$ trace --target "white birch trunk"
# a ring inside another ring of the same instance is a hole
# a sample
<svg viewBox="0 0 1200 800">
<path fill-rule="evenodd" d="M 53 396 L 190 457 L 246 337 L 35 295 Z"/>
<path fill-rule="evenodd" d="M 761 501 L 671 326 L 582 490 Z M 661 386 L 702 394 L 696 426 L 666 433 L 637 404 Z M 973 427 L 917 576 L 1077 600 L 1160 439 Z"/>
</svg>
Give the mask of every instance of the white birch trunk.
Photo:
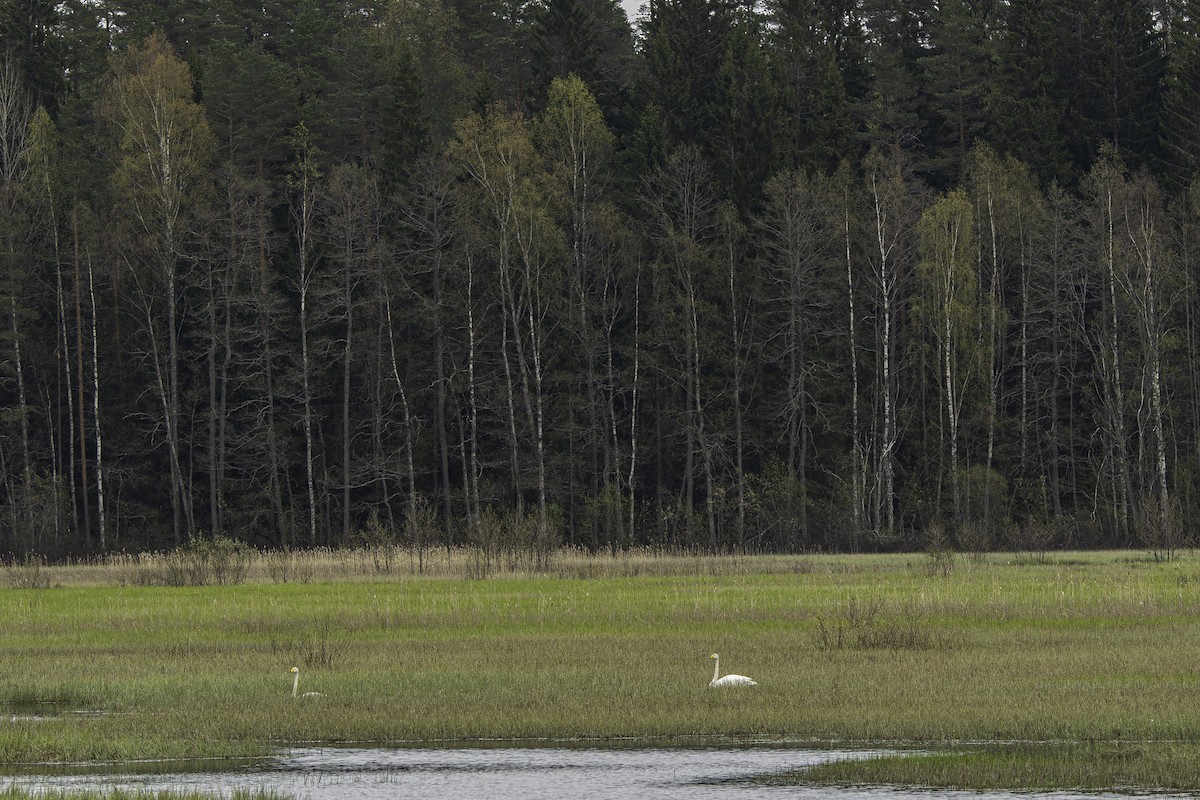
<svg viewBox="0 0 1200 800">
<path fill-rule="evenodd" d="M 88 262 L 88 289 L 91 312 L 91 350 L 93 389 L 94 442 L 97 490 L 98 536 L 99 549 L 103 554 L 107 546 L 105 489 L 102 428 L 101 417 L 101 384 L 98 355 L 98 343 L 97 316 L 92 265 L 89 257 Z"/>
</svg>

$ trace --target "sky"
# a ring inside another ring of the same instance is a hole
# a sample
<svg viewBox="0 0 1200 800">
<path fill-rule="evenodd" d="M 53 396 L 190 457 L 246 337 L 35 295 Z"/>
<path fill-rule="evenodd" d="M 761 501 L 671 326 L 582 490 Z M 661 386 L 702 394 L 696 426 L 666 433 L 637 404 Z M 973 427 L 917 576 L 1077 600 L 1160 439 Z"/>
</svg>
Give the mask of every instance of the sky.
<svg viewBox="0 0 1200 800">
<path fill-rule="evenodd" d="M 638 10 L 645 0 L 620 0 L 620 4 L 624 9 L 628 18 L 631 23 L 635 23 Z"/>
</svg>

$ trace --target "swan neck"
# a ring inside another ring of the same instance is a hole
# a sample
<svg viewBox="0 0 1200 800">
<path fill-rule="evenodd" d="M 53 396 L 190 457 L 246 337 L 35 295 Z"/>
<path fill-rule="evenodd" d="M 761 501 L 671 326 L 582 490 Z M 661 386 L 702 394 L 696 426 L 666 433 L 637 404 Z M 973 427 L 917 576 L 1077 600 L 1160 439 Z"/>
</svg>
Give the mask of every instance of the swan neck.
<svg viewBox="0 0 1200 800">
<path fill-rule="evenodd" d="M 719 677 L 719 657 L 714 659 L 714 669 L 713 682 L 717 681 Z"/>
<path fill-rule="evenodd" d="M 299 675 L 297 671 L 294 676 L 293 689 L 292 693 L 294 698 L 297 696 Z"/>
</svg>

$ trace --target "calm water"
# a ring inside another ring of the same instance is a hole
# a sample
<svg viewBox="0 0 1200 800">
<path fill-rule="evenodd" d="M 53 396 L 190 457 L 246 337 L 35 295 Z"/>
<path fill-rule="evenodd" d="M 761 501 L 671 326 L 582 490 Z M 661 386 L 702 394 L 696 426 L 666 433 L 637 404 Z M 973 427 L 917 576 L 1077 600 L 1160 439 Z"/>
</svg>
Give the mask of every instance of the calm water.
<svg viewBox="0 0 1200 800">
<path fill-rule="evenodd" d="M 932 797 L 957 797 L 967 800 L 1112 798 L 1120 795 L 950 793 L 891 789 L 776 787 L 757 786 L 750 778 L 834 759 L 859 758 L 871 754 L 866 751 L 813 751 L 766 745 L 700 749 L 664 748 L 495 747 L 491 748 L 336 748 L 290 749 L 271 759 L 241 764 L 219 763 L 217 771 L 115 773 L 0 777 L 0 788 L 14 783 L 35 787 L 119 787 L 135 789 L 204 789 L 226 793 L 235 788 L 268 789 L 311 800 L 431 798 L 442 800 L 641 799 L 648 800 L 794 798 L 813 800 L 928 800 Z"/>
</svg>

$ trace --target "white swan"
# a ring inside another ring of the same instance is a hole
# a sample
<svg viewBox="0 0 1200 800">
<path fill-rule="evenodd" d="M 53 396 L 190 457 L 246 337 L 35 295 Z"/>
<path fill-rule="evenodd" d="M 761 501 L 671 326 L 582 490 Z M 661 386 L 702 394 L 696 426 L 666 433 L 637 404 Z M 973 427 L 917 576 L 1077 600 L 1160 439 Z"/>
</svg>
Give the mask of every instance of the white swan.
<svg viewBox="0 0 1200 800">
<path fill-rule="evenodd" d="M 741 675 L 731 674 L 720 677 L 719 672 L 719 655 L 715 653 L 709 657 L 714 661 L 714 675 L 709 687 L 720 688 L 727 687 L 756 686 L 757 682 L 748 677 Z"/>
<path fill-rule="evenodd" d="M 294 666 L 290 671 L 294 676 L 293 688 L 292 693 L 293 697 L 312 698 L 318 698 L 326 696 L 322 693 L 318 692 L 307 692 L 301 695 L 298 695 L 299 668 Z"/>
</svg>

